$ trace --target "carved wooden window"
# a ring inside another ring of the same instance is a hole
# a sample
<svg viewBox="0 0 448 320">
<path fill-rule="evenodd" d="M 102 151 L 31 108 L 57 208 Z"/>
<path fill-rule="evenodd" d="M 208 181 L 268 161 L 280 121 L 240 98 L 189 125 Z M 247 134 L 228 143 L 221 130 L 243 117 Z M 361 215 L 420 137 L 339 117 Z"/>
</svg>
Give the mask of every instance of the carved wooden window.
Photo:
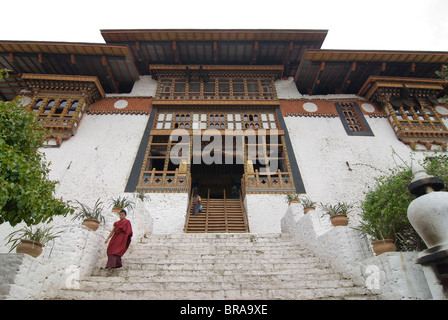
<svg viewBox="0 0 448 320">
<path fill-rule="evenodd" d="M 34 113 L 38 113 L 40 109 L 43 104 L 43 99 L 39 99 L 31 106 L 31 110 L 32 109 Z"/>
<path fill-rule="evenodd" d="M 38 115 L 38 118 L 42 120 L 45 119 L 59 119 L 61 118 L 66 119 L 70 119 L 75 116 L 77 111 L 79 112 L 79 100 L 73 100 L 69 98 L 65 99 L 57 99 L 47 98 L 43 99 L 39 98 L 34 100 L 36 101 L 31 104 L 31 110 Z"/>
<path fill-rule="evenodd" d="M 338 112 L 339 116 L 346 131 L 348 135 L 353 135 L 372 136 L 373 134 L 359 107 L 357 103 L 353 102 L 339 102 L 334 104 Z"/>
<path fill-rule="evenodd" d="M 429 130 L 442 131 L 447 129 L 445 127 L 432 106 L 423 102 L 420 106 L 413 102 L 410 107 L 406 107 L 400 106 L 401 107 L 392 106 L 392 110 L 395 115 L 399 126 L 405 130 Z"/>
<path fill-rule="evenodd" d="M 159 80 L 156 99 L 163 100 L 198 100 L 202 99 L 207 100 L 271 100 L 276 99 L 276 94 L 273 80 L 269 79 L 256 79 L 234 78 L 214 78 L 210 79 L 206 82 L 202 81 L 188 81 L 184 78 L 163 78 Z"/>
<path fill-rule="evenodd" d="M 172 111 L 161 111 L 157 114 L 153 129 L 160 130 L 187 129 L 199 129 L 203 130 L 208 129 L 214 129 L 223 130 L 227 129 L 231 130 L 264 129 L 269 130 L 278 129 L 276 115 L 272 112 L 262 112 L 240 113 L 228 111 L 224 112 L 188 112 L 184 111 L 180 112 Z"/>
</svg>

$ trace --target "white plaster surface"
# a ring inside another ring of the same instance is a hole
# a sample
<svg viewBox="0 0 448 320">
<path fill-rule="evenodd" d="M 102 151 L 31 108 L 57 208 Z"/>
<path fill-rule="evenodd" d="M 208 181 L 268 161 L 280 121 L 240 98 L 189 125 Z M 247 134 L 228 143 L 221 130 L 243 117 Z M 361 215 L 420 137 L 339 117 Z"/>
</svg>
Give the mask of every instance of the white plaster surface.
<svg viewBox="0 0 448 320">
<path fill-rule="evenodd" d="M 183 229 L 185 224 L 186 213 L 188 208 L 188 193 L 148 193 L 150 200 L 145 202 L 145 206 L 153 219 L 153 234 L 162 234 L 183 233 Z"/>
<path fill-rule="evenodd" d="M 412 157 L 416 161 L 425 155 L 421 152 L 412 152 L 410 148 L 397 139 L 387 119 L 381 118 L 366 118 L 375 136 L 348 136 L 339 118 L 285 117 L 285 121 L 307 195 L 313 200 L 319 203 L 329 203 L 334 204 L 343 201 L 357 205 L 364 196 L 363 192 L 367 189 L 367 184 L 372 183 L 374 178 L 382 173 L 375 168 L 385 171 L 389 169 L 403 164 L 402 159 L 410 165 Z M 354 220 L 359 212 L 358 207 L 350 215 Z"/>
<path fill-rule="evenodd" d="M 52 291 L 67 285 L 67 276 L 87 274 L 93 268 L 104 264 L 106 246 L 104 241 L 118 217 L 110 212 L 109 199 L 121 195 L 134 196 L 123 193 L 148 119 L 148 115 L 84 115 L 76 135 L 61 144 L 60 148 L 41 149 L 50 163 L 50 178 L 59 182 L 56 188 L 56 196 L 72 201 L 77 200 L 92 206 L 99 197 L 105 204 L 106 223 L 94 233 L 69 218 L 55 218 L 51 225 L 64 232 L 53 244 L 46 247 L 42 256 L 35 259 L 28 257 L 11 259 L 11 263 L 17 266 L 18 272 L 12 284 L 2 289 L 10 290 L 10 297 L 24 299 L 51 296 Z M 410 162 L 411 150 L 397 139 L 387 119 L 366 117 L 375 137 L 348 136 L 338 118 L 285 117 L 294 152 L 307 193 L 314 201 L 333 204 L 342 201 L 358 204 L 363 197 L 363 192 L 378 173 L 372 166 L 385 170 L 402 162 L 397 156 L 392 157 L 392 149 L 402 158 Z M 300 205 L 287 206 L 285 195 L 271 194 L 246 195 L 245 201 L 251 233 L 266 233 L 287 232 L 331 263 L 334 268 L 363 282 L 362 261 L 371 258 L 373 254 L 368 246 L 350 226 L 356 225 L 359 208 L 349 215 L 350 227 L 332 227 L 327 216 L 323 216 L 321 210 L 312 211 L 305 216 Z M 133 225 L 134 242 L 148 233 L 183 233 L 188 197 L 187 193 L 181 194 L 150 193 L 144 203 L 135 198 L 136 207 L 129 212 L 128 218 Z M 335 99 L 335 95 L 321 97 L 303 96 L 296 89 L 292 79 L 275 81 L 279 98 L 290 99 Z M 157 82 L 148 76 L 142 76 L 135 84 L 131 93 L 112 96 L 154 96 Z M 389 261 L 383 269 L 389 272 L 406 272 L 412 269 L 409 262 L 403 263 L 381 257 Z M 13 230 L 9 225 L 3 223 L 0 227 L 0 253 L 7 253 L 4 237 Z M 420 280 L 412 280 L 411 285 L 405 281 L 408 288 L 404 296 L 411 297 Z M 414 159 L 421 159 L 425 153 L 413 152 Z M 336 98 L 348 98 L 345 94 Z M 415 293 L 420 298 L 425 294 Z"/>
<path fill-rule="evenodd" d="M 302 96 L 298 91 L 294 81 L 293 77 L 290 77 L 286 80 L 277 80 L 276 79 L 275 84 L 277 95 L 279 99 L 300 99 Z"/>
<path fill-rule="evenodd" d="M 245 201 L 249 225 L 250 233 L 274 233 L 281 232 L 281 220 L 288 206 L 285 195 L 281 194 L 246 194 Z"/>
<path fill-rule="evenodd" d="M 153 77 L 150 76 L 140 76 L 140 78 L 135 82 L 133 87 L 130 93 L 114 94 L 106 94 L 106 97 L 154 97 L 156 93 L 157 85 L 157 81 L 151 78 Z"/>
<path fill-rule="evenodd" d="M 298 243 L 308 248 L 317 256 L 325 261 L 344 276 L 352 279 L 359 285 L 363 285 L 373 293 L 378 295 L 380 299 L 433 299 L 425 278 L 422 266 L 415 263 L 418 252 L 393 252 L 375 256 L 369 242 L 357 231 L 348 226 L 341 226 L 335 227 L 328 223 L 322 211 L 318 210 L 310 211 L 305 215 L 301 204 L 291 204 L 281 222 L 282 232 L 292 237 Z"/>
</svg>

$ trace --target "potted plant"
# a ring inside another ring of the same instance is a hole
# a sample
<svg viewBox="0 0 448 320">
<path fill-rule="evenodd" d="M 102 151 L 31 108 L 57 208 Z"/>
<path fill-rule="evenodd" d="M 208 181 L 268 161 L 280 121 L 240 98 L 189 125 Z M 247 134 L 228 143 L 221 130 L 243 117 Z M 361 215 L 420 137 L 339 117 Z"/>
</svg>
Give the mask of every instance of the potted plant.
<svg viewBox="0 0 448 320">
<path fill-rule="evenodd" d="M 143 192 L 139 191 L 139 193 L 138 191 L 136 195 L 135 193 L 135 197 L 139 199 L 143 202 L 147 199 L 149 199 L 149 196 Z"/>
<path fill-rule="evenodd" d="M 121 197 L 120 195 L 119 197 L 110 199 L 110 204 L 112 207 L 112 212 L 118 213 L 123 209 L 133 209 L 134 203 L 125 196 Z"/>
<path fill-rule="evenodd" d="M 348 224 L 348 219 L 347 215 L 351 210 L 353 207 L 353 205 L 345 203 L 346 202 L 338 202 L 338 204 L 334 205 L 324 204 L 320 203 L 320 207 L 325 213 L 330 215 L 330 219 L 333 226 L 347 226 Z"/>
<path fill-rule="evenodd" d="M 361 202 L 361 212 L 360 216 L 361 220 L 360 225 L 354 229 L 363 233 L 370 238 L 373 250 L 378 255 L 388 251 L 397 251 L 397 245 L 402 248 L 407 239 L 398 239 L 397 234 L 409 235 L 410 224 L 407 218 L 407 209 L 414 196 L 406 189 L 412 178 L 412 172 L 409 166 L 398 166 L 398 167 L 390 169 L 388 173 L 383 174 L 374 179 L 374 185 L 368 188 L 365 193 L 365 197 Z"/>
<path fill-rule="evenodd" d="M 95 231 L 98 229 L 100 223 L 104 223 L 105 219 L 102 213 L 103 210 L 102 203 L 99 198 L 95 203 L 93 209 L 86 205 L 77 201 L 79 205 L 77 214 L 76 212 L 72 220 L 83 219 L 83 225 L 92 230 Z"/>
<path fill-rule="evenodd" d="M 365 214 L 360 216 L 364 219 L 368 218 L 368 221 L 363 220 L 358 227 L 354 227 L 353 229 L 357 230 L 368 236 L 372 239 L 371 242 L 372 248 L 376 255 L 379 255 L 386 252 L 393 252 L 397 250 L 397 248 L 394 242 L 394 239 L 396 235 L 395 227 L 396 223 L 387 218 L 386 220 L 384 216 L 377 216 L 375 220 L 368 216 L 367 218 Z"/>
<path fill-rule="evenodd" d="M 300 201 L 299 199 L 299 195 L 297 194 L 287 194 L 286 197 L 286 202 L 288 202 L 288 204 L 295 203 L 299 203 Z"/>
<path fill-rule="evenodd" d="M 309 197 L 305 196 L 301 196 L 303 197 L 300 197 L 300 201 L 304 209 L 304 214 L 311 210 L 315 210 L 316 204 L 316 202 L 312 201 Z"/>
<path fill-rule="evenodd" d="M 9 252 L 15 249 L 17 253 L 22 253 L 30 255 L 36 258 L 41 254 L 46 243 L 53 240 L 59 236 L 62 231 L 55 233 L 51 232 L 52 227 L 47 228 L 45 227 L 39 227 L 33 230 L 32 226 L 26 226 L 11 233 L 7 237 L 7 244 L 11 243 L 12 245 Z"/>
</svg>

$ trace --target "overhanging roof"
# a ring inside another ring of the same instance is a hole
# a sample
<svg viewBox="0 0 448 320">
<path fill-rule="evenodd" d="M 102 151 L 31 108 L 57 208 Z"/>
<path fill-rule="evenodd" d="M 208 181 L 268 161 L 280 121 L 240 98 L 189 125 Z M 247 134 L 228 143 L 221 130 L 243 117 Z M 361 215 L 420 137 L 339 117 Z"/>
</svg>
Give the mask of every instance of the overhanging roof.
<svg viewBox="0 0 448 320">
<path fill-rule="evenodd" d="M 0 99 L 7 100 L 14 98 L 25 85 L 20 77 L 21 73 L 80 75 L 97 76 L 106 93 L 129 92 L 140 75 L 150 74 L 154 66 L 218 66 L 280 66 L 284 68 L 279 77 L 294 77 L 297 87 L 302 94 L 328 94 L 343 93 L 357 94 L 369 76 L 405 77 L 414 78 L 437 78 L 435 71 L 441 69 L 442 65 L 448 64 L 448 52 L 371 51 L 349 50 L 320 50 L 328 30 L 171 30 L 100 30 L 106 44 L 15 41 L 0 41 L 0 68 L 6 68 L 13 71 L 10 77 L 0 81 Z"/>
<path fill-rule="evenodd" d="M 20 77 L 21 73 L 42 74 L 54 74 L 73 75 L 96 76 L 106 92 L 126 92 L 131 90 L 134 83 L 138 78 L 138 72 L 134 64 L 133 59 L 128 47 L 120 45 L 76 43 L 40 42 L 24 41 L 0 41 L 0 69 L 6 68 L 12 71 L 10 77 L 0 82 L 0 98 L 10 100 L 26 86 Z"/>
<path fill-rule="evenodd" d="M 168 65 L 172 64 L 183 65 L 285 65 L 284 76 L 292 76 L 296 73 L 298 65 L 306 49 L 316 49 L 320 48 L 327 34 L 327 30 L 100 30 L 106 43 L 127 45 L 133 54 L 140 74 L 148 74 L 151 65 L 157 64 Z"/>
<path fill-rule="evenodd" d="M 435 71 L 440 70 L 443 65 L 448 63 L 448 52 L 420 52 L 398 51 L 364 51 L 342 50 L 307 50 L 301 61 L 296 74 L 295 80 L 300 93 L 307 94 L 327 94 L 344 93 L 357 94 L 369 76 L 407 77 L 414 78 L 437 78 Z"/>
</svg>

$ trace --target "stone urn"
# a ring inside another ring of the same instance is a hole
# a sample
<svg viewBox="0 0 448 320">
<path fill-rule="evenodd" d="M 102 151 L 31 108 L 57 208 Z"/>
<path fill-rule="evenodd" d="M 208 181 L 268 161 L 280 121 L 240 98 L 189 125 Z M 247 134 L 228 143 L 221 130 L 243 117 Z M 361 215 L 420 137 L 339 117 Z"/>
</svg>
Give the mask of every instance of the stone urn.
<svg viewBox="0 0 448 320">
<path fill-rule="evenodd" d="M 413 166 L 414 178 L 409 186 L 409 190 L 418 197 L 412 201 L 408 208 L 407 214 L 410 222 L 413 227 L 417 232 L 428 247 L 423 253 L 427 253 L 434 252 L 436 247 L 438 251 L 441 249 L 448 249 L 448 193 L 440 191 L 445 186 L 441 179 L 428 175 L 420 165 Z"/>
</svg>

